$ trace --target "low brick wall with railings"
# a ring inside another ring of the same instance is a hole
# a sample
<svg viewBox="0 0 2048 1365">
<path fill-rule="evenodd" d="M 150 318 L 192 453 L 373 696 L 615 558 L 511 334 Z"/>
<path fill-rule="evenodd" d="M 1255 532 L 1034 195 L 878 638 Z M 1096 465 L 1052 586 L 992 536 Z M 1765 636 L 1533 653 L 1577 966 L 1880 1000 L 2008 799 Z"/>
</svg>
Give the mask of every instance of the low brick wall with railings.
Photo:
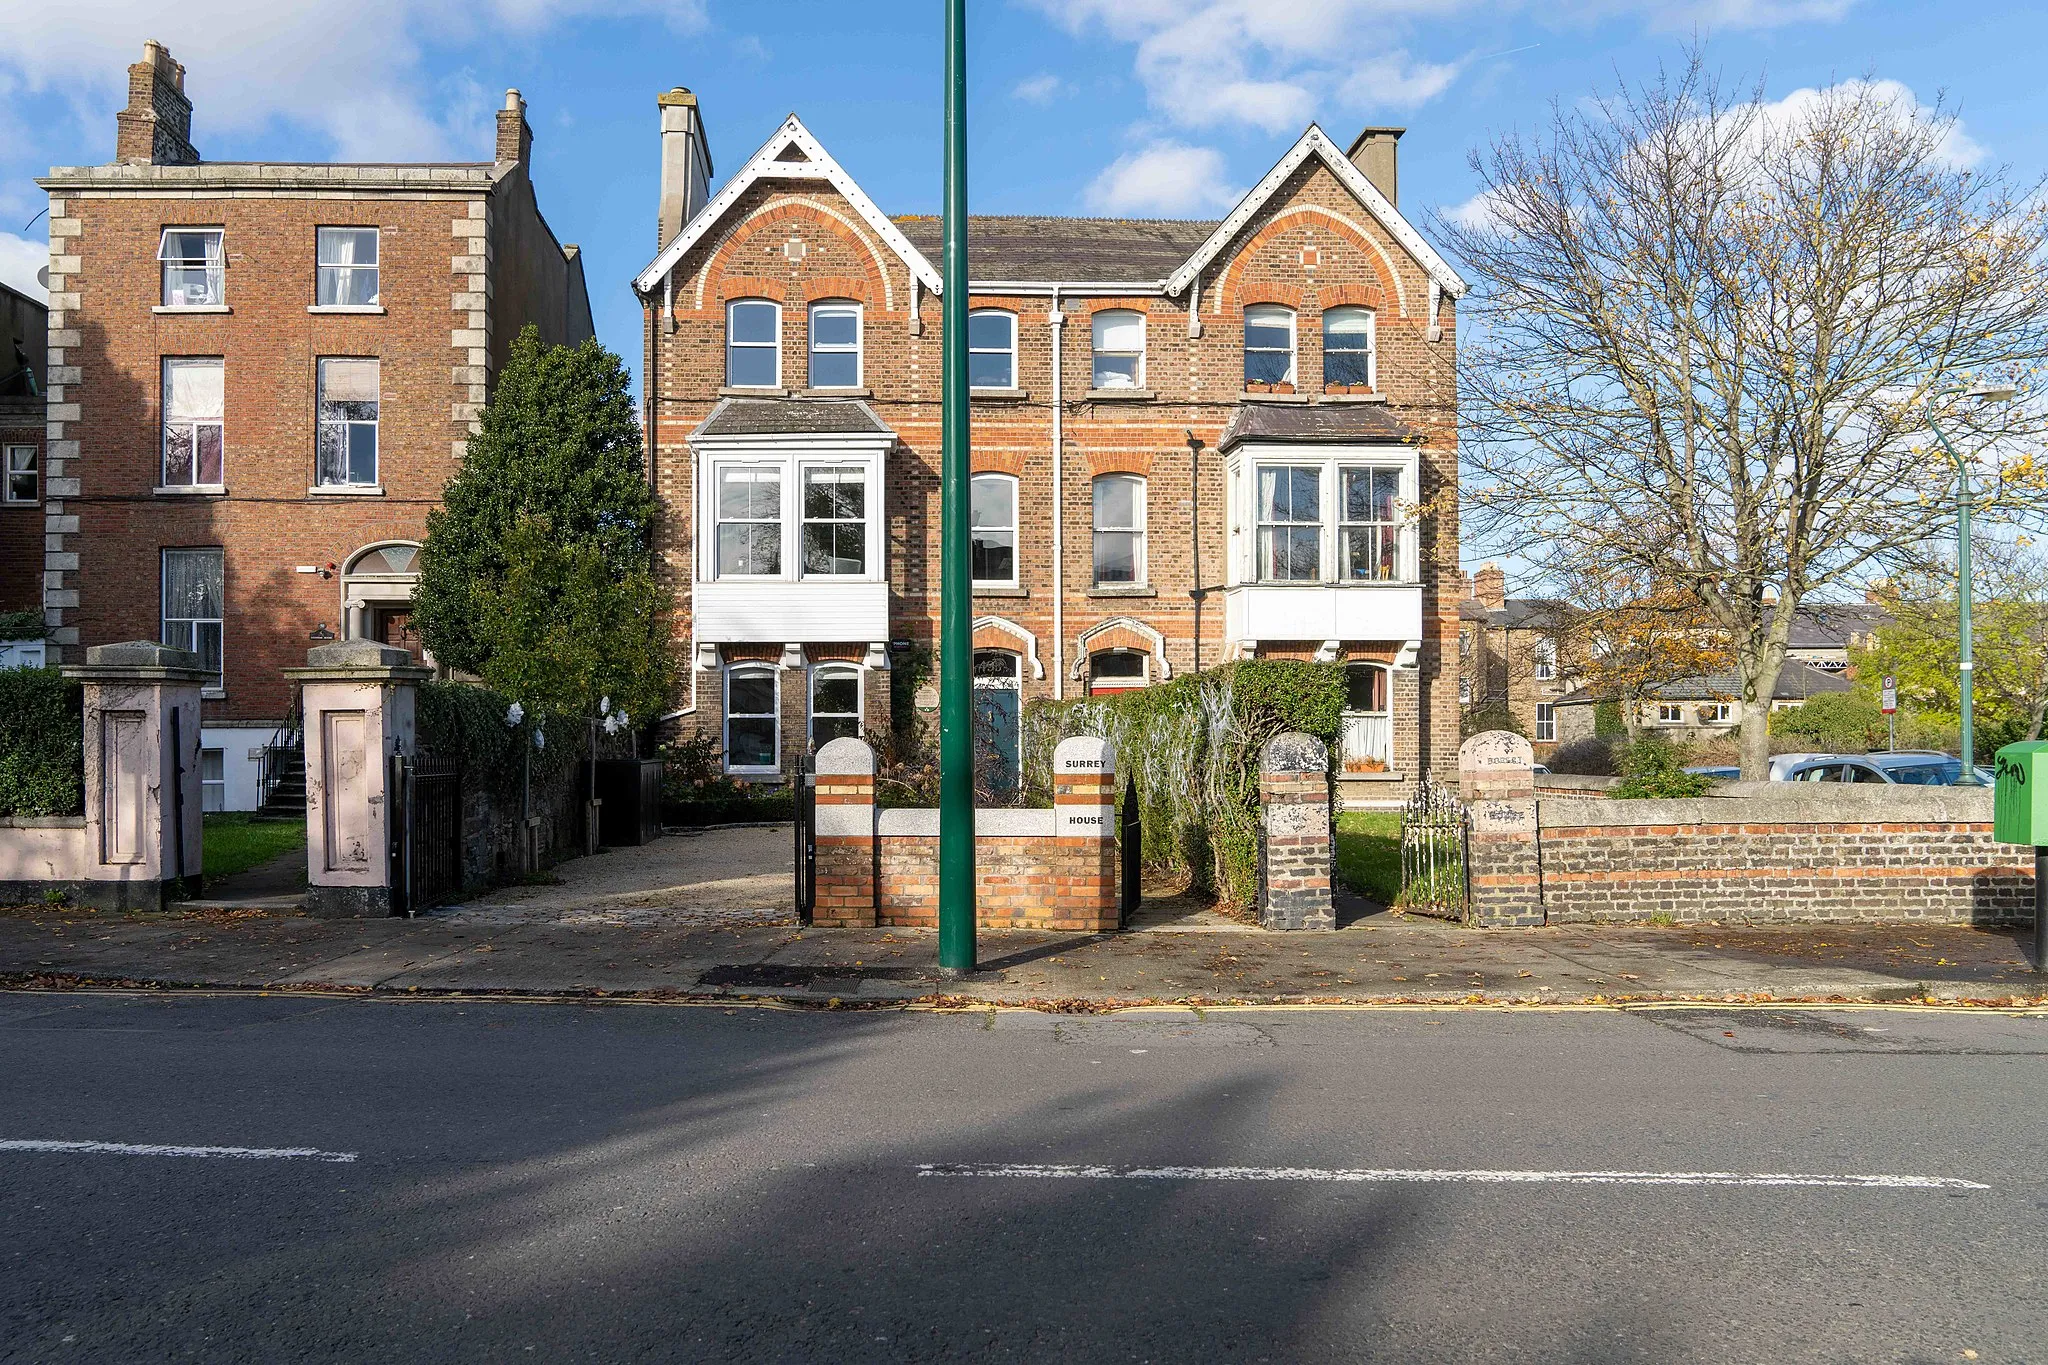
<svg viewBox="0 0 2048 1365">
<path fill-rule="evenodd" d="M 1118 927 L 1120 886 L 1114 800 L 1116 755 L 1105 740 L 1075 737 L 1061 743 L 1054 757 L 1055 808 L 1048 810 L 980 810 L 975 813 L 976 916 L 979 927 L 1103 931 Z M 859 739 L 840 739 L 823 746 L 817 756 L 815 925 L 835 927 L 936 927 L 938 914 L 939 811 L 928 809 L 875 810 L 873 751 Z"/>
<path fill-rule="evenodd" d="M 1949 922 L 2032 921 L 2032 852 L 1991 840 L 1991 792 L 1899 787 L 1852 788 L 1779 784 L 1776 792 L 1657 801 L 1545 796 L 1536 805 L 1542 907 L 1548 923 L 1669 918 L 1679 921 L 1923 920 Z"/>
</svg>

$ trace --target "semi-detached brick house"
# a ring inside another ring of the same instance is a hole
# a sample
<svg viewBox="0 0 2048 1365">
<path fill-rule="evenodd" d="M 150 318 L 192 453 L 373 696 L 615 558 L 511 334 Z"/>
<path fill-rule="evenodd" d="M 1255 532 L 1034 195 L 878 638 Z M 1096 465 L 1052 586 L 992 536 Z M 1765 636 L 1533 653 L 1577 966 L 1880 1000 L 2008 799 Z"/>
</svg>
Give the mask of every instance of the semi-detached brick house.
<svg viewBox="0 0 2048 1365">
<path fill-rule="evenodd" d="M 1395 802 L 1422 772 L 1455 765 L 1457 616 L 1455 302 L 1466 286 L 1396 208 L 1395 129 L 1367 129 L 1346 152 L 1312 125 L 1221 222 L 977 216 L 969 224 L 975 593 L 973 666 L 987 762 L 1013 767 L 1020 701 L 1144 686 L 1244 656 L 1345 660 L 1353 682 L 1343 757 L 1348 800 Z M 886 216 L 793 115 L 714 196 L 697 101 L 680 88 L 660 98 L 664 148 L 657 256 L 634 282 L 646 308 L 645 386 L 654 486 L 666 509 L 662 555 L 681 602 L 679 631 L 690 665 L 677 721 L 721 744 L 727 769 L 743 778 L 784 781 L 802 752 L 842 733 L 887 734 L 892 684 L 936 639 L 941 405 L 940 219 Z"/>
<path fill-rule="evenodd" d="M 549 340 L 575 344 L 593 333 L 578 249 L 558 244 L 539 211 L 529 173 L 531 135 L 517 91 L 506 94 L 493 162 L 445 164 L 204 163 L 193 146 L 183 68 L 153 42 L 129 72 L 129 106 L 118 115 L 117 158 L 111 165 L 54 169 L 48 178 L 51 265 L 43 603 L 54 642 L 67 658 L 96 643 L 150 637 L 198 650 L 221 674 L 205 696 L 207 803 L 237 809 L 257 805 L 263 753 L 294 705 L 282 668 L 303 664 L 309 639 L 370 636 L 416 648 L 408 623 L 417 546 L 513 337 L 529 321 Z"/>
</svg>

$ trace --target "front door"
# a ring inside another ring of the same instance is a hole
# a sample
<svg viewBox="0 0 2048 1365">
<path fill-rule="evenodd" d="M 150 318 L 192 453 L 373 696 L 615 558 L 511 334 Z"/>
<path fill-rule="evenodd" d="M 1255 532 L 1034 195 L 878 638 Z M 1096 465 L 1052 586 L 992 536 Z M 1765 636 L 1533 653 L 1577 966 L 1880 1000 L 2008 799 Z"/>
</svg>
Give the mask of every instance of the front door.
<svg viewBox="0 0 2048 1365">
<path fill-rule="evenodd" d="M 1019 656 L 1002 651 L 984 650 L 973 654 L 974 741 L 977 794 L 1004 798 L 1017 790 L 1020 774 L 1021 706 Z"/>
<path fill-rule="evenodd" d="M 372 608 L 371 637 L 386 645 L 407 650 L 417 659 L 421 652 L 418 635 L 412 623 L 412 611 L 409 606 Z"/>
</svg>

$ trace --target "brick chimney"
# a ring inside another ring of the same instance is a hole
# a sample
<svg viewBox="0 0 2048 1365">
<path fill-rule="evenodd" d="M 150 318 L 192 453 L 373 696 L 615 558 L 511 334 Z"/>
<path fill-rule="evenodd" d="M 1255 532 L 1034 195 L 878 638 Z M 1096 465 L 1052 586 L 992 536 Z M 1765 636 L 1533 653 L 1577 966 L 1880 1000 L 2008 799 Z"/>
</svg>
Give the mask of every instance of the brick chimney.
<svg viewBox="0 0 2048 1365">
<path fill-rule="evenodd" d="M 497 130 L 494 160 L 499 163 L 529 164 L 532 139 L 532 132 L 525 118 L 526 104 L 516 87 L 506 90 L 504 105 L 497 115 Z"/>
<path fill-rule="evenodd" d="M 696 95 L 680 85 L 659 96 L 661 146 L 657 248 L 665 248 L 697 214 L 707 201 L 712 165 L 707 140 Z"/>
<path fill-rule="evenodd" d="M 1505 572 L 1496 564 L 1488 563 L 1473 575 L 1473 596 L 1489 610 L 1502 610 L 1505 606 Z"/>
<path fill-rule="evenodd" d="M 192 105 L 184 92 L 185 68 L 174 60 L 160 42 L 145 41 L 143 59 L 129 67 L 129 100 L 127 108 L 117 113 L 117 162 L 123 164 L 154 164 L 181 165 L 198 163 L 201 157 L 190 141 Z"/>
<path fill-rule="evenodd" d="M 1347 156 L 1390 201 L 1398 207 L 1397 143 L 1406 130 L 1400 127 L 1367 127 L 1361 131 L 1348 150 Z"/>
</svg>

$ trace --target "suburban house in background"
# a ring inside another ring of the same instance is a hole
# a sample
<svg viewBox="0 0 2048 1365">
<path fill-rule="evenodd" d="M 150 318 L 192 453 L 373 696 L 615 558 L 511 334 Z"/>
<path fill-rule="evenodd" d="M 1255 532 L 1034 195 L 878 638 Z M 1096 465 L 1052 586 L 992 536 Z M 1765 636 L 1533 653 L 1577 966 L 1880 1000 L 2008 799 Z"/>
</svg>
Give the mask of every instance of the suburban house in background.
<svg viewBox="0 0 2048 1365">
<path fill-rule="evenodd" d="M 1463 715 L 1505 712 L 1513 717 L 1534 746 L 1540 762 L 1559 740 L 1556 703 L 1576 686 L 1560 661 L 1560 643 L 1570 641 L 1570 607 L 1553 599 L 1507 597 L 1505 571 L 1489 562 L 1466 580 L 1465 600 L 1459 604 L 1459 702 Z"/>
<path fill-rule="evenodd" d="M 43 457 L 46 434 L 48 311 L 44 304 L 0 284 L 0 612 L 42 611 L 44 566 Z M 0 640 L 0 666 L 42 663 L 43 646 L 39 640 Z"/>
<path fill-rule="evenodd" d="M 518 92 L 506 92 L 492 162 L 423 165 L 204 162 L 193 145 L 183 67 L 153 41 L 129 72 L 129 106 L 118 115 L 115 162 L 54 170 L 38 183 L 49 193 L 48 443 L 44 461 L 41 576 L 53 658 L 80 659 L 87 645 L 152 637 L 199 653 L 217 679 L 205 692 L 203 744 L 207 808 L 254 809 L 295 735 L 294 690 L 279 670 L 303 665 L 309 642 L 366 636 L 418 650 L 407 622 L 419 542 L 514 335 L 531 321 L 549 341 L 575 343 L 594 334 L 578 249 L 558 243 L 540 213 L 529 174 L 531 133 Z"/>
<path fill-rule="evenodd" d="M 1423 772 L 1453 767 L 1457 749 L 1456 303 L 1466 285 L 1397 209 L 1396 129 L 1367 129 L 1345 150 L 1312 125 L 1220 222 L 981 216 L 969 220 L 975 694 L 985 781 L 1015 781 L 1021 703 L 1142 688 L 1233 659 L 1285 657 L 1346 662 L 1350 684 L 1340 768 L 1352 804 L 1394 804 Z M 715 194 L 698 102 L 681 88 L 660 97 L 663 153 L 656 256 L 633 283 L 646 308 L 645 394 L 652 480 L 665 509 L 663 560 L 676 588 L 688 679 L 671 723 L 719 744 L 728 771 L 747 780 L 786 781 L 803 753 L 845 733 L 886 741 L 893 718 L 933 706 L 928 677 L 938 615 L 942 220 L 885 215 L 794 115 Z"/>
<path fill-rule="evenodd" d="M 1639 705 L 1639 723 L 1644 733 L 1663 735 L 1676 741 L 1692 742 L 1729 736 L 1741 725 L 1745 704 L 1739 699 L 1740 681 L 1732 672 L 1682 677 L 1647 689 Z M 1852 685 L 1846 677 L 1789 658 L 1782 668 L 1770 708 L 1773 712 L 1795 708 L 1816 695 L 1850 692 Z M 1554 705 L 1559 743 L 1592 737 L 1597 733 L 1596 710 L 1604 698 L 1582 688 L 1560 698 Z"/>
<path fill-rule="evenodd" d="M 1850 651 L 1872 647 L 1878 630 L 1891 622 L 1890 614 L 1871 593 L 1864 603 L 1808 602 L 1796 611 L 1788 641 L 1787 657 L 1825 672 L 1854 677 Z"/>
</svg>

